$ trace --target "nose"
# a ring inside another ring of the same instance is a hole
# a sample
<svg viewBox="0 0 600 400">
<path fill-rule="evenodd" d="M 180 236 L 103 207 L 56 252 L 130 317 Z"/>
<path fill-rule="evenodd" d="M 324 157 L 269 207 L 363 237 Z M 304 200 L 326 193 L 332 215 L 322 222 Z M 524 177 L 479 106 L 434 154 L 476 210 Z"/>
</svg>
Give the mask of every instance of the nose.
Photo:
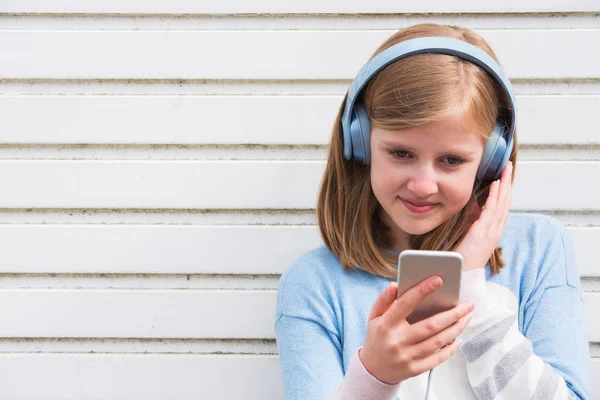
<svg viewBox="0 0 600 400">
<path fill-rule="evenodd" d="M 408 181 L 407 188 L 418 196 L 421 197 L 426 197 L 438 192 L 437 176 L 433 168 L 429 166 L 423 165 L 414 169 L 411 174 Z"/>
</svg>

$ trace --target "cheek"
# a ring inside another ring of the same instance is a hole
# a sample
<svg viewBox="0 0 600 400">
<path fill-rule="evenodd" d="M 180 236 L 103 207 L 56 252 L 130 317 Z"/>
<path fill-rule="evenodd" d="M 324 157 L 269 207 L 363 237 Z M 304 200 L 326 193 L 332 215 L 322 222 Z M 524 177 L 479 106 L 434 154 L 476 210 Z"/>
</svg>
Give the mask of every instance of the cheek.
<svg viewBox="0 0 600 400">
<path fill-rule="evenodd" d="M 475 178 L 475 173 L 468 170 L 468 173 L 462 174 L 458 174 L 445 182 L 445 190 L 446 196 L 450 202 L 460 208 L 467 204 L 472 194 L 473 186 Z"/>
<path fill-rule="evenodd" d="M 371 165 L 370 177 L 372 190 L 376 198 L 377 198 L 380 203 L 381 201 L 380 199 L 386 186 L 382 179 L 383 175 L 379 171 L 376 165 Z"/>
<path fill-rule="evenodd" d="M 380 162 L 374 162 L 371 166 L 371 170 L 370 175 L 372 188 L 375 195 L 381 203 L 381 196 L 385 195 L 396 190 L 399 179 L 397 172 L 390 166 Z"/>
</svg>

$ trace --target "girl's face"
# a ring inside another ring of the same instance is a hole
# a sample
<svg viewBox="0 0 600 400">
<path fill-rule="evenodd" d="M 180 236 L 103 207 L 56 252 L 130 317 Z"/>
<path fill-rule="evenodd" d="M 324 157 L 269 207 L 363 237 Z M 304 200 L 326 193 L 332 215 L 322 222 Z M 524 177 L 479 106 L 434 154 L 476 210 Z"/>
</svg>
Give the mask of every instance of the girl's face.
<svg viewBox="0 0 600 400">
<path fill-rule="evenodd" d="M 467 125 L 463 112 L 459 112 L 447 116 L 437 121 L 425 123 L 416 127 L 393 131 L 373 127 L 371 134 L 371 184 L 375 196 L 382 207 L 381 220 L 391 229 L 394 242 L 394 249 L 400 251 L 408 247 L 408 235 L 417 235 L 431 231 L 460 211 L 467 203 L 471 195 L 477 171 L 484 149 L 484 138 Z"/>
</svg>

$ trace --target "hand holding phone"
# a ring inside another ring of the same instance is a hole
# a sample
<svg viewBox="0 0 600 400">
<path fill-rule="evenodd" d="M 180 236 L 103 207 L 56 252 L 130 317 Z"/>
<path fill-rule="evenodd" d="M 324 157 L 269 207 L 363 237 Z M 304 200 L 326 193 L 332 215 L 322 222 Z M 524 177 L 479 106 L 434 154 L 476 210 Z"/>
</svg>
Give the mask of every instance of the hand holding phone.
<svg viewBox="0 0 600 400">
<path fill-rule="evenodd" d="M 421 374 L 437 366 L 454 354 L 460 345 L 460 341 L 454 340 L 464 331 L 470 320 L 470 314 L 473 309 L 473 304 L 462 304 L 417 322 L 409 323 L 407 319 L 424 300 L 436 293 L 445 283 L 438 275 L 421 281 L 398 296 L 398 284 L 392 281 L 387 288 L 383 290 L 375 302 L 370 313 L 364 345 L 359 353 L 359 357 L 366 370 L 379 381 L 389 384 L 393 384 Z M 412 271 L 413 267 L 407 267 L 404 271 Z M 451 281 L 450 275 L 444 274 Z"/>
</svg>

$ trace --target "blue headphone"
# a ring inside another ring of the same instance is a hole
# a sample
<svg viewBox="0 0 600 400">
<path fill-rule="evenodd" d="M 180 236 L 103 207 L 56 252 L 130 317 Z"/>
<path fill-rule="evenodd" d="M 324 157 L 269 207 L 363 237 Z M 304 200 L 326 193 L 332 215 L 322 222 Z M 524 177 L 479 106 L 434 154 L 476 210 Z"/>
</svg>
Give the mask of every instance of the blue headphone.
<svg viewBox="0 0 600 400">
<path fill-rule="evenodd" d="M 477 47 L 461 40 L 444 37 L 424 37 L 401 42 L 379 53 L 360 70 L 349 88 L 341 121 L 343 130 L 344 156 L 347 160 L 353 159 L 366 165 L 370 164 L 371 159 L 370 144 L 370 138 L 371 128 L 369 118 L 363 103 L 359 96 L 362 90 L 374 75 L 393 62 L 415 54 L 432 53 L 452 55 L 470 61 L 483 69 L 499 82 L 506 94 L 510 105 L 510 123 L 507 129 L 501 121 L 497 122 L 486 144 L 481 162 L 477 172 L 477 181 L 484 181 L 497 179 L 508 162 L 513 146 L 514 129 L 516 119 L 514 95 L 511 83 L 503 73 L 497 62 L 485 52 Z"/>
</svg>

